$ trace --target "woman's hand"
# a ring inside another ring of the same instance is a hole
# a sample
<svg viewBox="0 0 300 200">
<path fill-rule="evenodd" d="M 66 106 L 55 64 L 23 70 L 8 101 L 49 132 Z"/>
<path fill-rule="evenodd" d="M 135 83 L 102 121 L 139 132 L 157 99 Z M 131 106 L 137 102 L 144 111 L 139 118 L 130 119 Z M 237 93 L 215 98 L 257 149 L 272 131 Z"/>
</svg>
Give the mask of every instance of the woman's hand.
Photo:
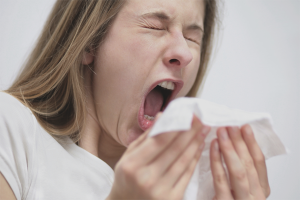
<svg viewBox="0 0 300 200">
<path fill-rule="evenodd" d="M 107 199 L 182 199 L 186 188 L 192 175 L 196 165 L 201 155 L 204 145 L 204 140 L 210 129 L 209 127 L 205 126 L 194 116 L 191 129 L 183 132 L 171 132 L 154 136 L 156 137 L 147 138 L 148 130 L 140 137 L 130 145 L 116 166 L 115 171 L 115 180 L 110 194 Z"/>
<path fill-rule="evenodd" d="M 249 125 L 245 125 L 240 129 L 236 127 L 218 128 L 217 133 L 218 139 L 215 139 L 211 144 L 210 152 L 211 168 L 214 181 L 214 186 L 216 194 L 214 199 L 223 200 L 231 199 L 254 200 L 258 200 L 265 199 L 269 196 L 270 192 L 264 155 L 262 153 L 256 141 L 251 128 Z M 227 168 L 229 179 L 229 183 L 224 168 L 221 161 L 221 155 L 223 156 Z"/>
</svg>

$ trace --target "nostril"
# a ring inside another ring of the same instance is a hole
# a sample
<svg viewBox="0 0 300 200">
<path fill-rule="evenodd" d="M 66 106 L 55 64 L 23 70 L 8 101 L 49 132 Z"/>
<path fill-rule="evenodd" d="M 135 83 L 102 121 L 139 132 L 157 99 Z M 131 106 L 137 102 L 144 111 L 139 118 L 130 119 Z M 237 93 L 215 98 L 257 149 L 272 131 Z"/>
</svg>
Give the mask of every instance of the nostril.
<svg viewBox="0 0 300 200">
<path fill-rule="evenodd" d="M 180 65 L 180 61 L 176 59 L 171 59 L 169 62 L 171 63 L 169 64 L 173 64 Z"/>
</svg>

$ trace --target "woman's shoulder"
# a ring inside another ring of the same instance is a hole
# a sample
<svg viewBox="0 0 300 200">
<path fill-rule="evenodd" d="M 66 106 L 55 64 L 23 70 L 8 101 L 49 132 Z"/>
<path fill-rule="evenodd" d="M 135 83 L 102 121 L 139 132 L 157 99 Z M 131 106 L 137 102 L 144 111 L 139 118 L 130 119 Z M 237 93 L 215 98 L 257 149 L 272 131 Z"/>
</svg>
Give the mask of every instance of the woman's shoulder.
<svg viewBox="0 0 300 200">
<path fill-rule="evenodd" d="M 4 92 L 0 92 L 0 143 L 6 140 L 12 140 L 16 142 L 28 143 L 26 144 L 32 143 L 35 132 L 37 121 L 35 117 L 30 110 L 30 109 L 25 106 L 18 100 L 14 97 Z"/>
<path fill-rule="evenodd" d="M 22 122 L 26 121 L 27 123 L 25 124 L 32 123 L 33 123 L 33 119 L 34 117 L 32 113 L 29 108 L 28 108 L 24 105 L 17 99 L 11 95 L 7 93 L 3 92 L 0 92 L 0 119 L 3 120 L 7 121 L 8 124 L 11 124 L 8 122 L 14 123 L 14 125 L 18 125 L 16 124 L 21 121 Z"/>
<path fill-rule="evenodd" d="M 21 199 L 24 194 L 19 188 L 28 188 L 29 179 L 33 161 L 34 157 L 34 153 L 36 136 L 37 122 L 34 116 L 31 112 L 30 109 L 25 106 L 18 100 L 14 97 L 4 92 L 0 92 L 0 172 L 1 172 L 12 189 L 17 199 Z"/>
</svg>

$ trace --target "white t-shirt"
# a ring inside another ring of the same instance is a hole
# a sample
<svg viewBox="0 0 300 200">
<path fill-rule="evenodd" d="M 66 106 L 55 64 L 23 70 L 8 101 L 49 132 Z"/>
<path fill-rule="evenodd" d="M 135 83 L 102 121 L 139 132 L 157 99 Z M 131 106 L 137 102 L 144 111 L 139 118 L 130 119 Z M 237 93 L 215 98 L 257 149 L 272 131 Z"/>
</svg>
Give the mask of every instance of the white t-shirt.
<svg viewBox="0 0 300 200">
<path fill-rule="evenodd" d="M 114 178 L 114 172 L 105 162 L 73 143 L 71 139 L 67 138 L 58 142 L 45 131 L 40 125 L 31 111 L 15 98 L 3 92 L 0 92 L 0 170 L 3 175 L 11 187 L 15 195 L 18 200 L 93 200 L 105 199 L 108 195 L 111 189 Z"/>
</svg>

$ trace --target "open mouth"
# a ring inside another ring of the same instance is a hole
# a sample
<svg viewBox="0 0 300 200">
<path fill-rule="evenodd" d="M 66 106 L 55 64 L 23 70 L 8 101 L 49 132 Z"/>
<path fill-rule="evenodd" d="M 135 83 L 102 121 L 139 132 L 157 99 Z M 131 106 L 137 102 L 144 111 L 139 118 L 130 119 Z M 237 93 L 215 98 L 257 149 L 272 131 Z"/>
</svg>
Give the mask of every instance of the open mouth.
<svg viewBox="0 0 300 200">
<path fill-rule="evenodd" d="M 157 113 L 164 110 L 172 99 L 174 99 L 176 95 L 182 87 L 183 83 L 178 83 L 170 81 L 163 81 L 155 85 L 154 86 L 154 87 L 145 97 L 143 104 L 140 109 L 138 120 L 141 127 L 144 131 L 149 128 L 153 125 L 153 121 Z"/>
</svg>

